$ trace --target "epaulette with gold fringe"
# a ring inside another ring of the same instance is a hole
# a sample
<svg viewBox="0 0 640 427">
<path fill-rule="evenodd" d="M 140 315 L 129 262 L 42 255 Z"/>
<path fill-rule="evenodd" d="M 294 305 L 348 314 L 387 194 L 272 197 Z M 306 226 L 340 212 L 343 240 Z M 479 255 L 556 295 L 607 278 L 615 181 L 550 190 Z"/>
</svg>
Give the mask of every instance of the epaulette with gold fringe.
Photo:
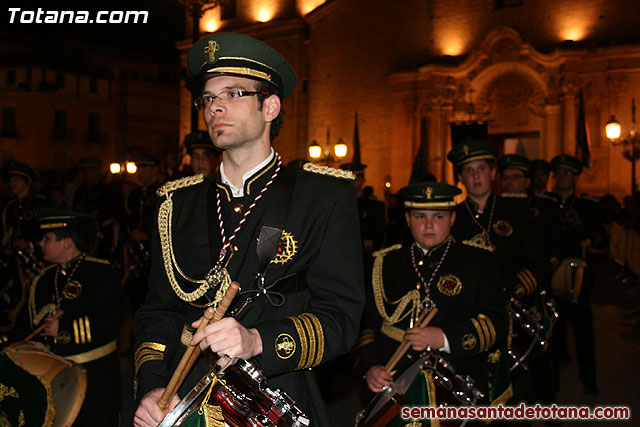
<svg viewBox="0 0 640 427">
<path fill-rule="evenodd" d="M 501 197 L 506 198 L 521 198 L 523 199 L 528 197 L 528 195 L 524 193 L 503 193 L 502 192 Z"/>
<path fill-rule="evenodd" d="M 103 259 L 90 256 L 86 256 L 84 259 L 87 261 L 90 261 L 102 264 L 109 265 L 110 265 L 110 261 Z"/>
<path fill-rule="evenodd" d="M 183 188 L 198 184 L 204 181 L 204 177 L 203 173 L 194 175 L 167 182 L 158 189 L 156 193 L 160 197 L 164 196 L 170 192 Z"/>
<path fill-rule="evenodd" d="M 381 249 L 372 253 L 373 256 L 376 257 L 380 256 L 384 256 L 389 252 L 401 249 L 403 245 L 399 243 L 389 247 Z"/>
<path fill-rule="evenodd" d="M 303 169 L 308 172 L 324 175 L 330 176 L 351 181 L 356 180 L 356 176 L 353 172 L 345 170 L 337 169 L 326 166 L 320 166 L 309 162 L 309 163 L 304 164 Z"/>
</svg>

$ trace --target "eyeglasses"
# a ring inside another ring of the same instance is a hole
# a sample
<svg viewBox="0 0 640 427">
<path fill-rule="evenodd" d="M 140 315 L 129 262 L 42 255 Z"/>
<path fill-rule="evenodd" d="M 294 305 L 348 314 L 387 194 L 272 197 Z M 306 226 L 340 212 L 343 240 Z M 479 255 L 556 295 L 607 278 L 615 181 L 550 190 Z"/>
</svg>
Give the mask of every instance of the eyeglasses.
<svg viewBox="0 0 640 427">
<path fill-rule="evenodd" d="M 223 105 L 232 103 L 245 96 L 260 95 L 264 95 L 268 96 L 272 94 L 262 91 L 248 91 L 240 89 L 229 89 L 221 92 L 216 95 L 211 95 L 209 94 L 203 95 L 194 100 L 194 104 L 196 109 L 200 110 L 204 108 L 209 108 L 214 101 L 218 100 L 219 103 Z"/>
</svg>

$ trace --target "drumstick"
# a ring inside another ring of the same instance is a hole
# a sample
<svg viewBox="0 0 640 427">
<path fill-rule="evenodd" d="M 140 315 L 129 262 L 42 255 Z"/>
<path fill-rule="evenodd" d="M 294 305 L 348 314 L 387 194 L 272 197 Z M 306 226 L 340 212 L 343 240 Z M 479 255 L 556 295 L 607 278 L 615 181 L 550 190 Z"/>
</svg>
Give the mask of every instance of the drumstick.
<svg viewBox="0 0 640 427">
<path fill-rule="evenodd" d="M 28 341 L 40 333 L 47 325 L 46 321 L 26 337 L 23 341 Z M 63 314 L 63 310 L 59 310 L 53 315 L 53 319 L 57 319 Z"/>
<path fill-rule="evenodd" d="M 158 407 L 164 411 L 191 369 L 201 351 L 199 345 L 189 345 L 186 350 L 173 374 L 158 403 Z M 215 310 L 211 307 L 206 309 L 200 324 L 197 329 L 196 333 L 201 330 L 211 322 L 216 322 L 223 318 L 229 306 L 239 289 L 239 284 L 234 281 L 230 285 L 224 296 Z"/>
<path fill-rule="evenodd" d="M 400 360 L 405 354 L 409 350 L 410 344 L 408 341 L 404 340 L 398 347 L 390 359 L 387 363 L 384 368 L 385 373 L 390 373 L 395 367 Z M 438 310 L 435 307 L 430 310 L 426 309 L 422 311 L 418 320 L 418 327 L 423 328 L 427 326 L 436 314 Z"/>
</svg>

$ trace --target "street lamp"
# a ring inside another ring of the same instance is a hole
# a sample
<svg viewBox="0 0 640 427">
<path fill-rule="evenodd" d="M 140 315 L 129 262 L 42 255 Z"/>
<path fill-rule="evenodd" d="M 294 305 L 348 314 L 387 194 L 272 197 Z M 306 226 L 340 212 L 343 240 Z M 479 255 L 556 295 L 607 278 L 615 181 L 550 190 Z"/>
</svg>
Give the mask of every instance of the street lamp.
<svg viewBox="0 0 640 427">
<path fill-rule="evenodd" d="M 621 139 L 621 124 L 614 118 L 616 117 L 612 115 L 605 127 L 606 136 L 614 146 L 624 146 L 623 156 L 631 162 L 631 177 L 632 181 L 631 186 L 631 194 L 634 200 L 637 192 L 635 166 L 636 161 L 640 158 L 640 135 L 636 130 L 635 107 L 635 98 L 632 98 L 632 105 L 631 109 L 632 113 L 632 117 L 631 128 L 627 137 Z"/>
<path fill-rule="evenodd" d="M 328 163 L 332 163 L 340 160 L 346 157 L 348 149 L 346 144 L 339 138 L 337 143 L 332 146 L 328 143 L 325 150 L 315 139 L 308 148 L 309 156 L 312 160 Z"/>
</svg>

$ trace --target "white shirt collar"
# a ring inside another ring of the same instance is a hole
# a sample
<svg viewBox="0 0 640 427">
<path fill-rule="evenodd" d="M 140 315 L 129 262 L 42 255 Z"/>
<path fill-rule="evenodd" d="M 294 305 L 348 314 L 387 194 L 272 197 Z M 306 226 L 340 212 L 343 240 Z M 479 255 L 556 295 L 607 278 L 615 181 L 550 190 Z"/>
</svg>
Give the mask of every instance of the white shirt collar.
<svg viewBox="0 0 640 427">
<path fill-rule="evenodd" d="M 221 182 L 227 185 L 231 189 L 233 197 L 244 197 L 244 185 L 247 179 L 251 177 L 257 172 L 263 168 L 272 160 L 275 155 L 275 152 L 272 146 L 270 153 L 265 160 L 249 171 L 244 174 L 242 178 L 242 185 L 239 187 L 234 186 L 231 182 L 226 175 L 224 171 L 224 162 L 222 162 L 219 169 L 221 177 Z"/>
</svg>

